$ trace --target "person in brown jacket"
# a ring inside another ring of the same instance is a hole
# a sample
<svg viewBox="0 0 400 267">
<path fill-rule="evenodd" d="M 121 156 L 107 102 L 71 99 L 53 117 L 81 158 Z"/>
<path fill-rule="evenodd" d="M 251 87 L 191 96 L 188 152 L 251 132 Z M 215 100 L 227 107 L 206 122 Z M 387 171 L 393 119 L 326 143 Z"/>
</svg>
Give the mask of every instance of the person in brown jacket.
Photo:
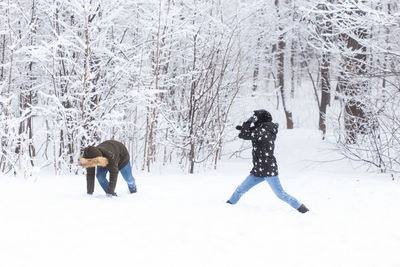
<svg viewBox="0 0 400 267">
<path fill-rule="evenodd" d="M 94 179 L 95 173 L 97 179 L 107 196 L 118 196 L 115 192 L 116 183 L 117 183 L 118 172 L 120 172 L 127 183 L 130 193 L 136 193 L 137 190 L 135 180 L 132 174 L 131 165 L 129 159 L 129 153 L 126 147 L 120 142 L 112 140 L 108 140 L 96 146 L 88 146 L 83 151 L 83 155 L 79 158 L 78 163 L 87 169 L 87 193 L 91 195 L 94 190 Z M 109 182 L 108 183 L 106 176 L 108 171 L 110 174 Z"/>
</svg>

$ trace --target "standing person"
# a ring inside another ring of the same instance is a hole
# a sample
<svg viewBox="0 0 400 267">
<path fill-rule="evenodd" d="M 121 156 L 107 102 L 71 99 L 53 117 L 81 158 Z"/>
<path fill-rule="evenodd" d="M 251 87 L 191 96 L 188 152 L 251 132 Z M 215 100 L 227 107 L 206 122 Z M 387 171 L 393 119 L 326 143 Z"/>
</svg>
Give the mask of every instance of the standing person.
<svg viewBox="0 0 400 267">
<path fill-rule="evenodd" d="M 264 181 L 268 182 L 272 190 L 278 198 L 284 201 L 303 214 L 308 211 L 305 205 L 301 204 L 298 200 L 286 193 L 282 187 L 278 175 L 278 168 L 276 160 L 274 156 L 274 144 L 278 130 L 278 124 L 272 122 L 272 115 L 267 111 L 262 109 L 254 111 L 254 115 L 241 125 L 235 128 L 240 131 L 239 138 L 252 141 L 253 151 L 252 149 L 253 166 L 249 176 L 237 188 L 227 203 L 232 204 L 236 204 L 244 193 L 256 185 Z M 254 126 L 250 127 L 253 122 Z"/>
<path fill-rule="evenodd" d="M 108 140 L 96 146 L 88 146 L 83 151 L 83 155 L 79 158 L 78 163 L 87 169 L 87 193 L 91 195 L 94 190 L 94 177 L 96 172 L 96 178 L 107 195 L 108 196 L 118 196 L 115 192 L 116 183 L 117 183 L 118 172 L 120 172 L 127 183 L 130 193 L 136 193 L 137 191 L 135 180 L 132 174 L 131 165 L 129 159 L 129 153 L 126 147 L 120 142 L 112 140 Z M 109 183 L 106 178 L 107 172 L 110 172 Z"/>
</svg>

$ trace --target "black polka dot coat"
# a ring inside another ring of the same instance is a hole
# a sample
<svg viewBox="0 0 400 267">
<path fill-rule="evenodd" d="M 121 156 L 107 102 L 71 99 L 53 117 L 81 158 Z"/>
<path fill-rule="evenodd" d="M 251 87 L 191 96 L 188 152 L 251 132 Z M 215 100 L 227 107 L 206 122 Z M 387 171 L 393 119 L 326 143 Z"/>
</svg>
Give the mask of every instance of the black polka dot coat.
<svg viewBox="0 0 400 267">
<path fill-rule="evenodd" d="M 278 176 L 278 168 L 275 156 L 274 155 L 274 144 L 278 130 L 278 124 L 271 122 L 264 122 L 260 123 L 253 127 L 250 127 L 250 122 L 244 122 L 239 137 L 240 138 L 246 140 L 251 140 L 253 148 L 252 151 L 253 163 L 253 167 L 250 173 L 258 177 L 263 177 Z"/>
</svg>

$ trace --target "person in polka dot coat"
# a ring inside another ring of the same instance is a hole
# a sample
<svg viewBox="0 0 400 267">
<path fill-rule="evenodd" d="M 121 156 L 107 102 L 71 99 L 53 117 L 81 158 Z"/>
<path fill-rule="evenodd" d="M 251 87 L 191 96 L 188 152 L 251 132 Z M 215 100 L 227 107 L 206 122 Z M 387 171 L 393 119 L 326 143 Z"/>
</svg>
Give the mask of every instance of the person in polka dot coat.
<svg viewBox="0 0 400 267">
<path fill-rule="evenodd" d="M 240 131 L 239 138 L 252 141 L 252 148 L 253 167 L 249 175 L 235 191 L 227 203 L 232 204 L 236 204 L 243 194 L 259 183 L 265 181 L 269 184 L 271 188 L 278 198 L 284 201 L 303 214 L 309 210 L 296 199 L 284 191 L 280 182 L 278 174 L 278 168 L 276 159 L 274 155 L 275 141 L 279 125 L 272 122 L 272 116 L 267 110 L 262 109 L 254 111 L 254 115 L 241 125 L 235 128 Z"/>
<path fill-rule="evenodd" d="M 239 135 L 239 138 L 252 141 L 252 147 L 253 167 L 250 173 L 258 177 L 278 176 L 278 168 L 276 160 L 274 156 L 274 150 L 275 146 L 274 144 L 278 130 L 278 124 L 271 121 L 272 119 L 270 114 L 265 112 L 256 111 L 257 116 L 255 115 L 248 120 L 249 121 L 244 122 Z M 255 127 L 250 127 L 252 121 L 255 121 Z"/>
</svg>

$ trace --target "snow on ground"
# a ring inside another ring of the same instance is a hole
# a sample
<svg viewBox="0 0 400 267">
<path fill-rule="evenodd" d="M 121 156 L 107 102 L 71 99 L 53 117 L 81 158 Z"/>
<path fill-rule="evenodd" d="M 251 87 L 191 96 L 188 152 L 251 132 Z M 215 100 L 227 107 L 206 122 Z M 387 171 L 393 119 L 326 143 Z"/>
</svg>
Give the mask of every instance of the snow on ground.
<svg viewBox="0 0 400 267">
<path fill-rule="evenodd" d="M 251 167 L 251 159 L 224 160 L 217 171 L 210 170 L 196 175 L 183 175 L 180 170 L 156 172 L 152 174 L 134 173 L 138 186 L 138 194 L 129 195 L 122 177 L 118 180 L 117 190 L 119 198 L 106 198 L 97 183 L 94 196 L 86 196 L 85 191 L 86 182 L 84 176 L 65 176 L 37 175 L 36 179 L 27 180 L 9 177 L 0 177 L 0 252 L 1 266 L 7 267 L 22 266 L 36 267 L 51 266 L 186 266 L 308 266 L 352 266 L 377 266 L 381 267 L 400 266 L 399 250 L 400 246 L 400 180 L 392 181 L 388 176 L 368 173 L 346 161 L 319 162 L 340 158 L 328 143 L 321 141 L 318 131 L 297 129 L 290 131 L 281 131 L 278 138 L 276 151 L 282 184 L 287 191 L 309 207 L 311 212 L 302 215 L 276 198 L 265 182 L 250 190 L 234 207 L 225 203 L 235 188 L 247 175 Z"/>
</svg>

